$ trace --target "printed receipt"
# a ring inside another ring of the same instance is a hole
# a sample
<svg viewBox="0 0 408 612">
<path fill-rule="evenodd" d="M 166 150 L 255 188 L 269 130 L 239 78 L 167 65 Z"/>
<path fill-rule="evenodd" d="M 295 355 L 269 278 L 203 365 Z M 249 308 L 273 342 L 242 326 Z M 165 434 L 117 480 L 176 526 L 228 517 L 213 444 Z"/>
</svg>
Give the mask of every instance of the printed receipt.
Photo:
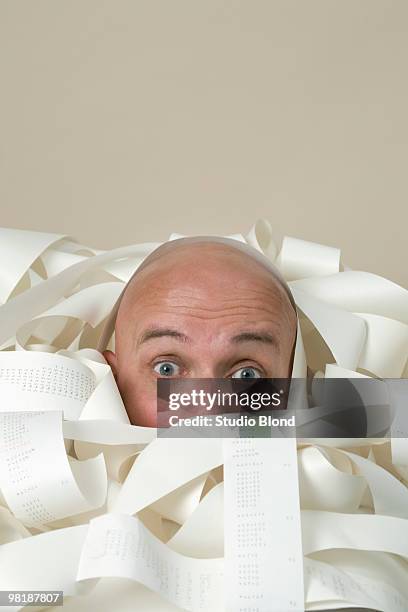
<svg viewBox="0 0 408 612">
<path fill-rule="evenodd" d="M 58 519 L 103 506 L 107 493 L 107 477 L 104 459 L 102 454 L 82 462 L 73 459 L 69 462 L 62 433 L 62 411 L 45 411 L 43 412 L 0 412 L 0 480 L 2 493 L 13 514 L 25 524 L 31 526 L 40 526 Z"/>
<path fill-rule="evenodd" d="M 78 581 L 93 578 L 110 576 L 127 578 L 138 581 L 157 592 L 182 609 L 192 611 L 201 610 L 217 612 L 224 610 L 223 601 L 223 559 L 199 559 L 186 557 L 172 550 L 148 531 L 138 518 L 127 515 L 115 514 L 107 514 L 91 520 L 81 555 L 77 577 Z"/>
<path fill-rule="evenodd" d="M 231 612 L 261 612 L 304 611 L 303 561 L 298 484 L 296 439 L 241 438 L 243 439 L 224 439 L 224 549 L 226 584 L 226 611 Z"/>
<path fill-rule="evenodd" d="M 0 412 L 7 411 L 55 410 L 56 402 L 59 409 L 63 409 L 65 418 L 74 420 L 78 419 L 85 404 L 92 394 L 96 386 L 95 376 L 89 368 L 78 361 L 64 356 L 38 352 L 19 351 L 13 352 L 0 352 Z"/>
</svg>

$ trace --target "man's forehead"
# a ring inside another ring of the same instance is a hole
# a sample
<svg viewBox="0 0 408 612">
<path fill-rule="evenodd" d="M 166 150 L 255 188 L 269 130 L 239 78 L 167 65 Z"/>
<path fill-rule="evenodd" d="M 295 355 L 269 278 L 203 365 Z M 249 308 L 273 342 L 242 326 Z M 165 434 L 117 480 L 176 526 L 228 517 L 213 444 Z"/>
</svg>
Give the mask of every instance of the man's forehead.
<svg viewBox="0 0 408 612">
<path fill-rule="evenodd" d="M 196 236 L 175 239 L 162 244 L 148 255 L 142 262 L 126 285 L 114 309 L 101 338 L 101 345 L 107 343 L 107 336 L 112 333 L 118 322 L 118 314 L 122 314 L 125 321 L 127 308 L 125 302 L 132 308 L 132 293 L 135 298 L 143 294 L 149 281 L 149 266 L 158 278 L 162 261 L 164 269 L 171 267 L 171 262 L 175 258 L 190 261 L 194 273 L 194 266 L 198 266 L 204 271 L 211 258 L 212 265 L 219 254 L 226 265 L 228 259 L 236 263 L 240 257 L 239 270 L 243 271 L 247 262 L 249 269 L 254 270 L 254 266 L 249 264 L 259 263 L 259 272 L 270 279 L 279 301 L 282 295 L 286 295 L 286 302 L 297 320 L 297 311 L 295 302 L 289 288 L 277 268 L 267 257 L 246 243 L 241 242 L 235 239 L 216 236 Z M 143 291 L 133 292 L 131 288 L 137 286 L 136 282 L 140 278 L 144 279 Z M 200 252 L 204 256 L 199 258 Z"/>
<path fill-rule="evenodd" d="M 236 278 L 227 278 L 228 282 L 218 279 L 213 285 L 211 275 L 208 285 L 203 278 L 198 276 L 188 279 L 182 274 L 168 278 L 164 275 L 149 275 L 126 297 L 118 314 L 116 329 L 124 337 L 132 337 L 137 343 L 147 332 L 154 331 L 153 337 L 177 337 L 173 333 L 160 334 L 161 329 L 176 331 L 178 336 L 183 332 L 200 342 L 206 339 L 209 343 L 215 336 L 221 341 L 245 331 L 268 333 L 276 338 L 281 338 L 283 329 L 295 325 L 295 317 L 288 301 L 283 298 L 283 292 L 277 288 L 276 282 L 269 284 L 270 279 L 263 278 L 261 283 L 249 276 L 254 283 L 238 287 Z"/>
<path fill-rule="evenodd" d="M 236 299 L 250 299 L 262 294 L 265 300 L 275 300 L 286 302 L 283 298 L 284 291 L 277 280 L 264 269 L 260 268 L 255 262 L 237 261 L 228 253 L 226 259 L 219 259 L 213 254 L 197 262 L 197 253 L 192 254 L 187 262 L 183 253 L 177 252 L 176 256 L 165 261 L 161 258 L 133 277 L 132 283 L 129 283 L 123 296 L 129 303 L 137 300 L 146 303 L 160 298 L 168 300 L 192 302 L 202 300 L 210 299 L 214 306 Z"/>
</svg>

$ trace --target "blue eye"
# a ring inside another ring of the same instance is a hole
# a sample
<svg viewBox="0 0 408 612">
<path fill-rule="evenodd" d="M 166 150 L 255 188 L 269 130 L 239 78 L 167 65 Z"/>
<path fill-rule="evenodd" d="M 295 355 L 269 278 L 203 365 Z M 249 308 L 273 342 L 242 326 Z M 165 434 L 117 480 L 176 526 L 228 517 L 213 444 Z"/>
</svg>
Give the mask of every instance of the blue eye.
<svg viewBox="0 0 408 612">
<path fill-rule="evenodd" d="M 155 372 L 164 377 L 169 376 L 174 376 L 175 374 L 179 374 L 179 369 L 178 365 L 173 362 L 164 361 L 156 364 L 155 363 L 154 370 Z M 174 371 L 177 370 L 176 372 Z"/>
<path fill-rule="evenodd" d="M 237 370 L 232 376 L 232 378 L 239 378 L 243 379 L 254 378 L 261 378 L 261 376 L 258 370 L 254 368 L 250 367 L 245 367 Z"/>
</svg>

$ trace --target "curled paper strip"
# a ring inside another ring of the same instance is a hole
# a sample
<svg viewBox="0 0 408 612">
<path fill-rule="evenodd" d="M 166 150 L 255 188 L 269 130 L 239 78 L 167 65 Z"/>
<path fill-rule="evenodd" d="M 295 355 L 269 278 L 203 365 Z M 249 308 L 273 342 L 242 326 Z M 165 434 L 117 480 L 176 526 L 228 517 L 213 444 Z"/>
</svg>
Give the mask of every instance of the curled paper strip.
<svg viewBox="0 0 408 612">
<path fill-rule="evenodd" d="M 73 239 L 56 234 L 0 229 L 0 277 L 0 590 L 56 589 L 65 591 L 67 609 L 124 612 L 138 604 L 143 610 L 239 610 L 241 605 L 262 610 L 321 610 L 357 606 L 388 612 L 408 610 L 408 433 L 403 422 L 393 423 L 399 434 L 389 439 L 238 440 L 158 439 L 154 429 L 131 425 L 109 366 L 97 349 L 100 336 L 121 291 L 139 265 L 160 243 L 152 242 L 102 251 L 76 243 Z M 305 378 L 364 377 L 402 379 L 408 377 L 408 290 L 372 273 L 352 270 L 342 262 L 340 249 L 287 236 L 277 246 L 269 222 L 261 218 L 245 235 L 233 234 L 228 237 L 250 245 L 274 262 L 290 285 L 298 310 L 299 320 L 292 377 Z M 405 395 L 392 385 L 393 401 L 404 407 Z M 110 588 L 117 600 L 105 596 Z M 168 240 L 183 236 L 173 233 Z"/>
<path fill-rule="evenodd" d="M 27 526 L 37 526 L 102 506 L 107 495 L 107 477 L 103 455 L 80 462 L 74 459 L 68 460 L 62 436 L 62 413 L 58 411 L 40 412 L 31 412 L 5 412 L 0 414 L 0 467 L 2 492 L 7 503 L 14 516 Z"/>
</svg>

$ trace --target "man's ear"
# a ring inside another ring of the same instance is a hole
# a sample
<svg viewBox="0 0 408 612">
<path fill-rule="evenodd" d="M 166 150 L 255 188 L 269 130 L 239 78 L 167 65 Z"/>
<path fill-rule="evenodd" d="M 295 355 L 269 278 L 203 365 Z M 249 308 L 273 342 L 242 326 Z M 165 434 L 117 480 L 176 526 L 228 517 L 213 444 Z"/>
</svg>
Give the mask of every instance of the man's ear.
<svg viewBox="0 0 408 612">
<path fill-rule="evenodd" d="M 116 380 L 117 376 L 117 358 L 115 353 L 110 350 L 104 350 L 106 351 L 102 351 L 102 353 L 105 359 L 111 368 L 113 374 Z"/>
</svg>

